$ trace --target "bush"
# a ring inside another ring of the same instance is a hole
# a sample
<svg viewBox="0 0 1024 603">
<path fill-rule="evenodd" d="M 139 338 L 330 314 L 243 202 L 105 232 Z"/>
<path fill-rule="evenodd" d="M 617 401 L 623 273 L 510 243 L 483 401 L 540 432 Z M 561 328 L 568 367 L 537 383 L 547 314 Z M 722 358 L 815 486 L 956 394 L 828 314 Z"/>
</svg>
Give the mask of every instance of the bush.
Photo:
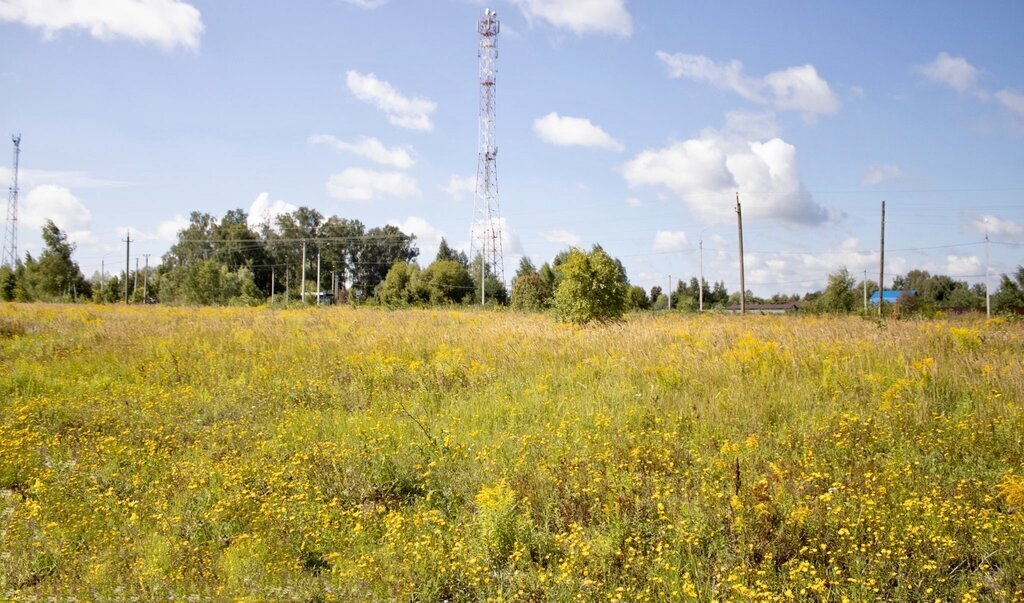
<svg viewBox="0 0 1024 603">
<path fill-rule="evenodd" d="M 513 309 L 528 311 L 542 311 L 550 305 L 551 297 L 551 292 L 546 282 L 540 275 L 535 273 L 519 276 L 514 282 L 511 297 L 511 305 Z"/>
<path fill-rule="evenodd" d="M 428 297 L 431 304 L 460 303 L 473 289 L 473 281 L 466 267 L 456 260 L 437 260 L 419 274 L 419 285 Z"/>
<path fill-rule="evenodd" d="M 605 323 L 620 320 L 626 308 L 628 286 L 624 281 L 621 268 L 617 262 L 601 249 L 598 248 L 589 253 L 573 248 L 559 269 L 561 280 L 555 294 L 555 307 L 558 318 L 563 321 L 578 324 L 586 324 L 594 321 Z"/>
</svg>

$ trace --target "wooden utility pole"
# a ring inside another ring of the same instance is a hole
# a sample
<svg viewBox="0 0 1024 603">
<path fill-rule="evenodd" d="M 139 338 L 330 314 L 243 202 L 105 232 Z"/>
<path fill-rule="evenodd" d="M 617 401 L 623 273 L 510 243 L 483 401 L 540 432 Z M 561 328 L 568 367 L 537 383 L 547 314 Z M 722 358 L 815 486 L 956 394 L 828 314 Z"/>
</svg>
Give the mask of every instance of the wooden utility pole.
<svg viewBox="0 0 1024 603">
<path fill-rule="evenodd" d="M 321 285 L 321 254 L 318 248 L 317 255 L 317 280 L 316 303 L 317 307 L 320 305 L 321 293 L 322 290 Z"/>
<path fill-rule="evenodd" d="M 880 249 L 880 268 L 878 288 L 879 293 L 878 312 L 878 317 L 882 318 L 882 306 L 884 290 L 884 276 L 885 224 L 885 202 L 884 199 L 881 203 L 881 226 Z"/>
<path fill-rule="evenodd" d="M 302 244 L 302 264 L 301 277 L 300 298 L 302 303 L 305 303 L 306 270 L 306 241 L 304 240 Z"/>
<path fill-rule="evenodd" d="M 145 259 L 144 278 L 144 298 L 143 302 L 147 304 L 146 300 L 148 297 L 148 261 L 151 254 L 143 254 Z"/>
<path fill-rule="evenodd" d="M 745 281 L 744 258 L 743 242 L 742 213 L 738 191 L 736 194 L 736 202 L 735 211 L 737 215 L 738 225 L 739 255 L 740 279 L 740 311 L 741 315 L 745 314 Z"/>
<path fill-rule="evenodd" d="M 126 244 L 126 264 L 124 284 L 124 299 L 126 306 L 129 302 L 128 278 L 130 273 L 130 246 L 131 240 L 129 231 L 123 240 Z"/>
<path fill-rule="evenodd" d="M 867 272 L 868 271 L 864 270 L 864 278 L 862 283 L 863 285 L 863 296 L 864 312 L 867 316 L 868 308 L 867 280 Z"/>
<path fill-rule="evenodd" d="M 270 303 L 273 307 L 274 299 L 275 282 L 276 272 L 276 268 L 272 266 L 272 275 L 270 293 Z"/>
</svg>

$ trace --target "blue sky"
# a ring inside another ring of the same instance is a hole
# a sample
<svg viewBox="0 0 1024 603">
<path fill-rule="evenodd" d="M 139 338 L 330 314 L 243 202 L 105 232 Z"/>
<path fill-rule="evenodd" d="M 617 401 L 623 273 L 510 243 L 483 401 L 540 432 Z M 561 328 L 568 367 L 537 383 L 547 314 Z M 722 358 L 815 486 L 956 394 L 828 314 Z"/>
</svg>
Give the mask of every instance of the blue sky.
<svg viewBox="0 0 1024 603">
<path fill-rule="evenodd" d="M 699 273 L 697 245 L 703 239 L 705 277 L 738 288 L 734 200 L 737 190 L 743 203 L 748 288 L 760 294 L 814 290 L 840 265 L 877 279 L 880 201 L 888 201 L 887 275 L 919 268 L 983 281 L 985 218 L 991 235 L 992 271 L 997 274 L 1024 262 L 1024 68 L 1017 26 L 1024 18 L 1020 2 L 947 3 L 735 2 L 704 3 L 613 0 L 504 0 L 490 4 L 500 16 L 497 103 L 498 175 L 508 275 L 524 253 L 540 264 L 569 244 L 600 244 L 624 261 L 632 281 L 647 288 Z M 0 181 L 10 181 L 7 133 L 23 134 L 20 252 L 39 250 L 39 223 L 51 217 L 79 244 L 78 258 L 86 273 L 123 262 L 122 233 L 129 228 L 138 240 L 131 254 L 163 254 L 189 211 L 252 210 L 254 220 L 300 204 L 374 225 L 390 222 L 417 233 L 424 265 L 432 259 L 440 236 L 465 247 L 473 213 L 478 95 L 475 23 L 485 4 L 460 0 L 338 0 L 219 2 L 192 0 L 0 0 L 0 131 L 5 133 Z"/>
</svg>

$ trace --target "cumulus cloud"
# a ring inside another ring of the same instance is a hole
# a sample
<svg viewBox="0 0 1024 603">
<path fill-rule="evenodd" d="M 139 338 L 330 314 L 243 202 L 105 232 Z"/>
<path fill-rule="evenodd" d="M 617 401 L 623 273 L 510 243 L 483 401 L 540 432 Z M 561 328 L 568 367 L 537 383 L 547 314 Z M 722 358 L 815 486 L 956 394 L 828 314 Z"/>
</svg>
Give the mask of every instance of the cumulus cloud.
<svg viewBox="0 0 1024 603">
<path fill-rule="evenodd" d="M 717 62 L 705 56 L 681 53 L 672 54 L 659 50 L 655 56 L 666 65 L 670 78 L 684 78 L 709 84 L 717 88 L 734 92 L 751 102 L 770 105 L 778 110 L 799 112 L 807 122 L 814 122 L 818 117 L 837 113 L 841 106 L 838 96 L 812 65 L 795 66 L 769 73 L 763 77 L 745 76 L 741 61 Z"/>
<path fill-rule="evenodd" d="M 439 188 L 450 196 L 453 200 L 458 201 L 462 200 L 466 196 L 471 196 L 475 194 L 476 188 L 476 180 L 475 176 L 462 176 L 452 174 L 447 183 Z"/>
<path fill-rule="evenodd" d="M 902 171 L 898 166 L 892 165 L 874 165 L 868 167 L 862 180 L 862 185 L 876 185 L 886 181 L 894 179 L 903 175 Z"/>
<path fill-rule="evenodd" d="M 947 258 L 946 273 L 956 278 L 974 277 L 985 274 L 980 258 L 976 255 L 965 256 L 950 254 Z"/>
<path fill-rule="evenodd" d="M 657 231 L 653 241 L 652 247 L 655 251 L 664 252 L 670 252 L 683 251 L 687 245 L 687 238 L 684 231 Z"/>
<path fill-rule="evenodd" d="M 445 232 L 432 225 L 422 217 L 410 216 L 402 220 L 393 219 L 386 222 L 399 228 L 403 233 L 415 235 L 417 247 L 420 251 L 420 258 L 424 261 L 424 265 L 429 264 L 436 255 L 441 239 L 445 237 Z"/>
<path fill-rule="evenodd" d="M 55 185 L 42 185 L 34 188 L 22 199 L 19 215 L 20 223 L 37 231 L 45 224 L 47 220 L 51 220 L 64 232 L 88 231 L 91 226 L 92 215 L 88 209 L 68 188 Z"/>
<path fill-rule="evenodd" d="M 258 195 L 249 208 L 247 216 L 247 224 L 252 229 L 257 230 L 264 225 L 274 225 L 277 217 L 278 216 L 295 212 L 299 208 L 295 205 L 281 200 L 270 201 L 269 192 L 263 192 Z"/>
<path fill-rule="evenodd" d="M 0 0 L 0 21 L 17 22 L 43 31 L 44 39 L 50 39 L 63 30 L 84 30 L 94 37 L 105 41 L 117 38 L 127 38 L 138 42 L 152 44 L 169 51 L 179 46 L 189 50 L 198 50 L 200 37 L 204 28 L 199 10 L 190 4 L 178 0 Z"/>
<path fill-rule="evenodd" d="M 990 236 L 1004 238 L 1012 240 L 1024 239 L 1024 226 L 1008 219 L 1003 219 L 990 214 L 976 217 L 971 224 L 972 229 L 979 234 L 984 234 L 987 232 Z"/>
<path fill-rule="evenodd" d="M 745 215 L 795 224 L 820 224 L 828 219 L 828 212 L 814 200 L 803 184 L 797 167 L 795 147 L 779 138 L 773 138 L 764 142 L 752 141 L 707 129 L 700 137 L 670 144 L 666 148 L 644 150 L 620 168 L 630 186 L 664 186 L 695 211 L 709 219 L 723 219 L 733 213 L 735 191 L 740 193 Z"/>
<path fill-rule="evenodd" d="M 371 160 L 377 163 L 403 169 L 411 167 L 415 162 L 412 149 L 408 146 L 399 146 L 388 148 L 378 138 L 364 137 L 352 142 L 342 140 L 330 135 L 316 134 L 309 137 L 309 142 L 313 144 L 324 144 L 340 151 L 352 153 Z"/>
<path fill-rule="evenodd" d="M 337 199 L 358 201 L 368 201 L 383 197 L 415 197 L 421 194 L 416 180 L 403 172 L 387 172 L 355 168 L 349 168 L 331 176 L 327 184 L 327 191 L 329 195 Z"/>
<path fill-rule="evenodd" d="M 561 229 L 555 229 L 544 232 L 543 235 L 544 239 L 549 242 L 571 247 L 579 246 L 581 242 L 581 237 L 577 234 L 567 230 Z"/>
<path fill-rule="evenodd" d="M 407 97 L 403 95 L 389 83 L 380 79 L 374 73 L 364 74 L 349 69 L 346 73 L 346 84 L 353 95 L 360 100 L 374 106 L 385 114 L 391 124 L 404 128 L 423 131 L 432 131 L 434 126 L 430 116 L 438 107 L 435 102 L 423 97 Z"/>
<path fill-rule="evenodd" d="M 188 227 L 189 223 L 189 219 L 185 216 L 177 213 L 174 217 L 160 222 L 158 225 L 156 233 L 158 240 L 172 242 L 177 241 L 178 233 Z"/>
<path fill-rule="evenodd" d="M 546 142 L 558 146 L 579 146 L 611 150 L 623 150 L 622 144 L 614 139 L 601 128 L 585 118 L 562 116 L 554 112 L 533 121 L 533 128 L 536 135 Z"/>
<path fill-rule="evenodd" d="M 1000 90 L 995 96 L 998 102 L 1008 109 L 1021 116 L 1024 116 L 1024 94 L 1014 92 L 1007 90 Z"/>
<path fill-rule="evenodd" d="M 918 65 L 914 67 L 916 71 L 932 82 L 948 86 L 962 93 L 966 93 L 975 89 L 979 70 L 968 62 L 964 57 L 954 57 L 945 52 L 941 52 L 932 62 L 922 65 Z"/>
<path fill-rule="evenodd" d="M 625 6 L 627 0 L 512 0 L 529 21 L 539 19 L 553 26 L 571 31 L 578 35 L 591 34 L 600 34 L 627 37 L 632 34 L 632 18 Z"/>
<path fill-rule="evenodd" d="M 631 207 L 640 207 L 644 204 L 639 198 L 635 197 L 630 197 L 626 199 L 626 204 Z"/>
<path fill-rule="evenodd" d="M 506 257 L 526 254 L 518 233 L 510 228 L 506 219 L 502 217 L 492 221 L 494 229 L 500 231 L 500 236 L 502 243 L 502 249 Z M 492 232 L 486 220 L 478 220 L 471 225 L 470 238 L 474 242 L 472 246 L 473 250 L 480 250 L 482 237 L 490 237 Z M 459 246 L 459 249 L 469 253 L 471 245 L 468 241 Z"/>
</svg>

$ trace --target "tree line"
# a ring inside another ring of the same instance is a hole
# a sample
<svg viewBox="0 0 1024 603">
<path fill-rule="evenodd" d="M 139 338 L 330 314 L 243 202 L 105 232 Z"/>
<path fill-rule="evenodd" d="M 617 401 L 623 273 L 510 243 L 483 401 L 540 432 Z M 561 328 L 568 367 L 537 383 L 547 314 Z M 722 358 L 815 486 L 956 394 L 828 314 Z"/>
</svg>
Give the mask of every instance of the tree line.
<svg viewBox="0 0 1024 603">
<path fill-rule="evenodd" d="M 420 255 L 413 236 L 392 225 L 369 228 L 358 220 L 323 215 L 314 209 L 303 207 L 253 228 L 244 209 L 230 210 L 221 217 L 194 211 L 159 265 L 141 275 L 136 270 L 86 278 L 73 258 L 75 246 L 51 220 L 41 229 L 44 247 L 38 259 L 29 254 L 13 268 L 0 268 L 0 298 L 9 301 L 91 301 L 111 303 L 123 300 L 126 292 L 130 301 L 202 305 L 261 305 L 272 299 L 277 303 L 314 303 L 327 291 L 336 302 L 398 306 L 487 303 L 528 311 L 552 311 L 566 321 L 613 320 L 628 311 L 673 309 L 679 311 L 716 310 L 739 302 L 739 292 L 729 292 L 723 282 L 680 278 L 671 292 L 656 286 L 648 290 L 630 283 L 622 263 L 596 244 L 590 251 L 570 247 L 537 268 L 529 258 L 522 259 L 508 290 L 478 255 L 472 258 L 441 241 L 436 257 L 423 268 L 417 261 Z M 931 312 L 943 310 L 984 310 L 985 286 L 917 270 L 895 277 L 892 288 L 906 292 L 898 304 L 903 312 Z M 877 292 L 876 282 L 858 282 L 845 267 L 829 275 L 825 289 L 803 295 L 778 294 L 763 299 L 746 292 L 746 303 L 796 303 L 807 312 L 856 313 L 862 306 L 861 295 Z M 996 312 L 1024 308 L 1024 266 L 1014 273 L 1000 276 L 998 289 L 991 298 Z"/>
</svg>

